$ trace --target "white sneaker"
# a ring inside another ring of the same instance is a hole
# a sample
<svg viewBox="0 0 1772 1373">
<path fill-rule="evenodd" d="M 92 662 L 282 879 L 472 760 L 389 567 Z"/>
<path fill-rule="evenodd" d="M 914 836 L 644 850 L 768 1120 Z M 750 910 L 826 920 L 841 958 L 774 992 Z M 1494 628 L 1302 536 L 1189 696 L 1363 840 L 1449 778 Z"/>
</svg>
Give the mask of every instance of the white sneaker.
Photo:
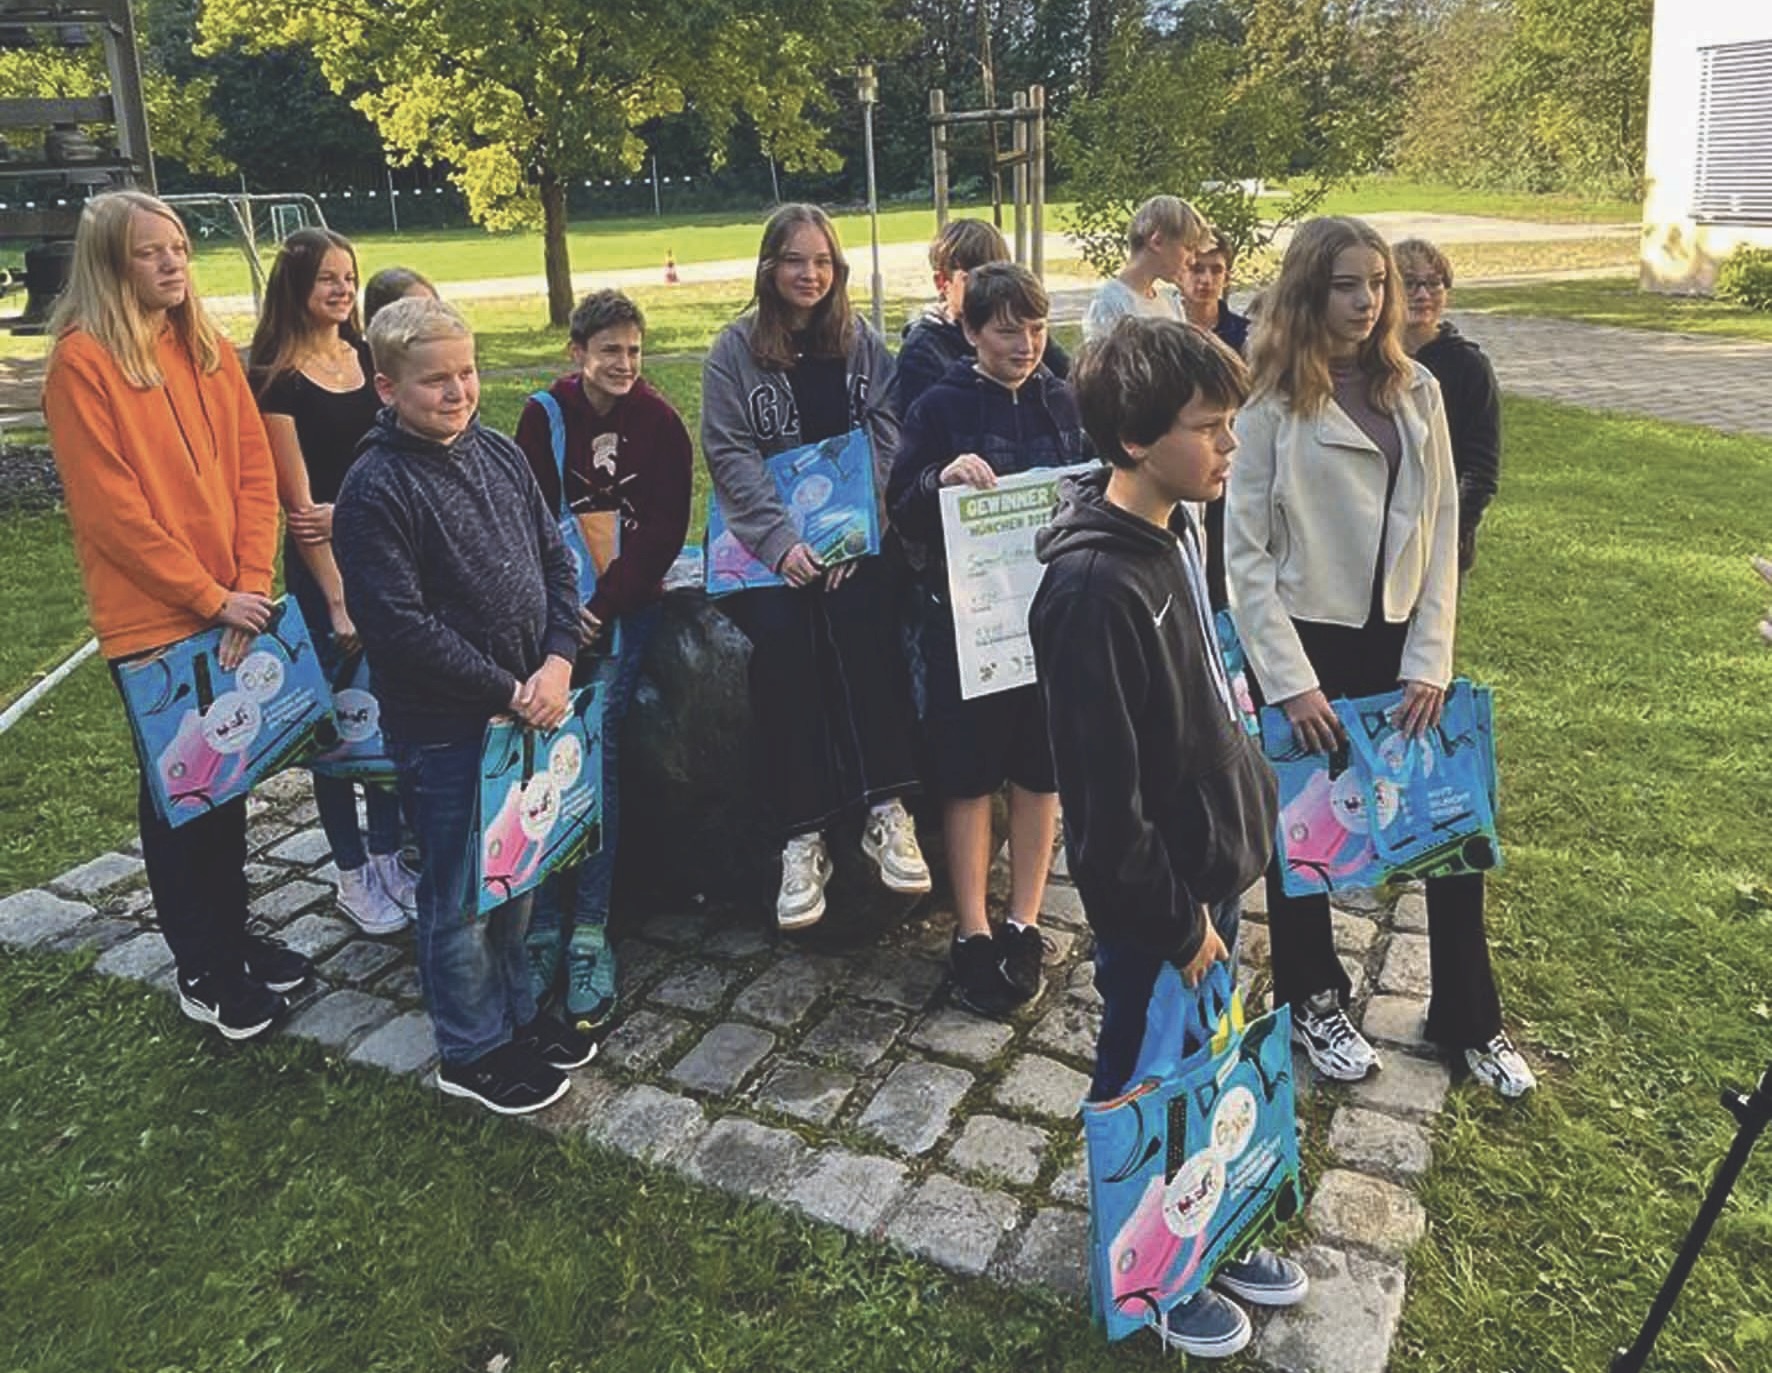
<svg viewBox="0 0 1772 1373">
<path fill-rule="evenodd" d="M 398 853 L 370 856 L 370 862 L 382 890 L 400 909 L 410 922 L 416 915 L 416 902 L 417 876 L 406 867 Z"/>
<path fill-rule="evenodd" d="M 1473 1078 L 1493 1089 L 1505 1098 L 1518 1098 L 1537 1087 L 1537 1079 L 1504 1030 L 1481 1048 L 1465 1049 L 1465 1059 Z"/>
<path fill-rule="evenodd" d="M 339 871 L 337 905 L 366 935 L 381 936 L 394 934 L 406 926 L 406 915 L 382 888 L 374 863 L 366 863 L 362 868 Z"/>
<path fill-rule="evenodd" d="M 797 929 L 812 925 L 822 918 L 826 911 L 825 888 L 834 870 L 821 834 L 815 833 L 791 838 L 782 855 L 782 878 L 777 907 L 778 926 L 783 929 Z"/>
<path fill-rule="evenodd" d="M 1338 1081 L 1358 1081 L 1380 1065 L 1379 1055 L 1349 1020 L 1334 990 L 1324 990 L 1293 1006 L 1293 1040 L 1305 1048 L 1312 1064 L 1323 1077 Z"/>
<path fill-rule="evenodd" d="M 863 854 L 879 866 L 882 883 L 888 890 L 905 893 L 926 893 L 932 889 L 931 873 L 920 849 L 913 820 L 899 799 L 895 798 L 871 810 L 864 828 L 861 845 Z"/>
</svg>

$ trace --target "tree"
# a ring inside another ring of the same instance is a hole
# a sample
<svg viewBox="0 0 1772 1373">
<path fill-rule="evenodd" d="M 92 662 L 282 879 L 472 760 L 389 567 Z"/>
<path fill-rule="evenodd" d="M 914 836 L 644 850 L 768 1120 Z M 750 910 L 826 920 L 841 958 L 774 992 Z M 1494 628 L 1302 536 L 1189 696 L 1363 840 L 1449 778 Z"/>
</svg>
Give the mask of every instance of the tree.
<svg viewBox="0 0 1772 1373">
<path fill-rule="evenodd" d="M 1205 0 L 1218 13 L 1167 33 L 1155 31 L 1141 18 L 1123 21 L 1112 43 L 1102 92 L 1078 100 L 1055 136 L 1056 153 L 1079 189 L 1075 232 L 1088 262 L 1107 274 L 1124 261 L 1126 227 L 1137 204 L 1159 191 L 1179 194 L 1193 202 L 1240 253 L 1269 243 L 1279 228 L 1311 213 L 1332 187 L 1377 163 L 1395 127 L 1385 102 L 1388 69 L 1371 55 L 1365 17 L 1355 5 L 1337 6 L 1318 0 Z M 1258 183 L 1283 180 L 1289 189 L 1278 201 L 1257 201 Z"/>
<path fill-rule="evenodd" d="M 1641 192 L 1654 0 L 1456 0 L 1428 29 L 1399 155 L 1399 166 L 1414 174 L 1475 186 L 1633 195 Z"/>
<path fill-rule="evenodd" d="M 738 118 L 752 120 L 775 157 L 788 168 L 831 166 L 814 118 L 831 104 L 824 77 L 870 51 L 883 54 L 895 44 L 874 0 L 682 0 L 670 5 L 638 7 L 613 0 L 331 0 L 208 0 L 201 21 L 208 47 L 237 43 L 252 50 L 301 45 L 312 50 L 333 90 L 359 90 L 353 103 L 374 122 L 391 154 L 402 162 L 441 160 L 449 164 L 476 220 L 491 229 L 542 225 L 550 321 L 564 325 L 573 305 L 566 233 L 566 188 L 570 178 L 638 171 L 646 154 L 640 131 L 652 120 L 693 107 L 719 152 Z"/>
<path fill-rule="evenodd" d="M 142 63 L 143 101 L 154 154 L 172 158 L 191 167 L 218 172 L 230 171 L 231 165 L 220 149 L 223 128 L 207 108 L 213 84 L 206 79 L 180 80 L 169 72 L 148 52 Z M 0 98 L 79 98 L 98 94 L 110 88 L 101 44 L 93 43 L 78 47 L 64 47 L 45 42 L 35 47 L 0 50 Z M 146 23 L 160 0 L 145 0 L 136 7 Z"/>
<path fill-rule="evenodd" d="M 203 106 L 219 128 L 214 147 L 230 165 L 219 169 L 201 164 L 192 166 L 175 152 L 168 152 L 191 172 L 236 170 L 257 189 L 300 190 L 342 189 L 375 182 L 385 164 L 385 154 L 371 124 L 345 100 L 331 91 L 308 54 L 296 50 L 253 55 L 232 49 L 205 56 L 197 55 L 199 0 L 135 0 L 143 65 L 180 84 L 202 90 Z"/>
</svg>

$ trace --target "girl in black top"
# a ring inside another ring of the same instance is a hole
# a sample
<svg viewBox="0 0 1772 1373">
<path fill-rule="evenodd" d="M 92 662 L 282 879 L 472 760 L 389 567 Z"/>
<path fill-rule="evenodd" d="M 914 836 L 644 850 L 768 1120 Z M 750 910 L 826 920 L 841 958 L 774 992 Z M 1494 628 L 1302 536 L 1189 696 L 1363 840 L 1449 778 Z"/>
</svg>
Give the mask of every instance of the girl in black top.
<svg viewBox="0 0 1772 1373">
<path fill-rule="evenodd" d="M 371 427 L 379 410 L 370 358 L 359 327 L 356 260 L 349 241 L 327 229 L 298 230 L 285 241 L 268 279 L 264 308 L 251 347 L 252 379 L 271 444 L 287 526 L 284 573 L 329 671 L 360 648 L 332 550 L 332 505 L 361 438 Z M 339 905 L 366 934 L 390 934 L 402 928 L 415 905 L 416 878 L 400 864 L 400 811 L 394 791 L 367 785 L 368 849 L 358 826 L 353 783 L 316 775 L 313 780 L 317 808 L 339 872 Z"/>
</svg>

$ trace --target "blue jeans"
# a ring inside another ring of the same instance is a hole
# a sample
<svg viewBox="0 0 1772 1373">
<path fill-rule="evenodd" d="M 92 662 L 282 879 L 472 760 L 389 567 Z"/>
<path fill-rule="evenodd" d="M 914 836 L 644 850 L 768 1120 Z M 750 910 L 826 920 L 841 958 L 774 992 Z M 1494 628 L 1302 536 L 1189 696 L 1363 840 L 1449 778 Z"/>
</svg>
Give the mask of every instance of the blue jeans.
<svg viewBox="0 0 1772 1373">
<path fill-rule="evenodd" d="M 1089 1100 L 1103 1102 L 1121 1094 L 1128 1086 L 1144 1037 L 1151 995 L 1164 961 L 1146 946 L 1098 939 L 1095 946 L 1095 985 L 1104 1002 Z M 1233 897 L 1211 909 L 1213 924 L 1230 953 L 1233 980 L 1236 975 L 1241 898 Z"/>
<path fill-rule="evenodd" d="M 606 925 L 608 918 L 619 834 L 619 742 L 622 722 L 635 693 L 645 652 L 661 618 L 663 608 L 655 603 L 620 619 L 620 652 L 598 664 L 594 680 L 604 684 L 601 849 L 585 858 L 576 869 L 577 890 L 572 928 Z M 532 928 L 538 936 L 551 929 L 560 938 L 567 889 L 573 879 L 572 870 L 563 870 L 548 877 L 535 894 Z"/>
<path fill-rule="evenodd" d="M 507 1043 L 536 1013 L 523 941 L 532 902 L 528 893 L 510 900 L 480 920 L 472 913 L 481 741 L 422 744 L 388 741 L 398 772 L 402 800 L 418 836 L 422 869 L 417 890 L 417 946 L 420 978 L 441 1058 L 450 1064 L 467 1063 Z"/>
</svg>

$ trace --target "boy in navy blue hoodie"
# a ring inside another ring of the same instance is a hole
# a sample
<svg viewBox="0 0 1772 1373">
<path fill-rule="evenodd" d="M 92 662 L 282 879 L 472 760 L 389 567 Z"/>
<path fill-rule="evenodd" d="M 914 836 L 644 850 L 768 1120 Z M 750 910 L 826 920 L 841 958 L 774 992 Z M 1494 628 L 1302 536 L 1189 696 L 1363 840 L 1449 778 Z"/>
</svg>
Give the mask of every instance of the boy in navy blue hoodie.
<svg viewBox="0 0 1772 1373">
<path fill-rule="evenodd" d="M 898 415 L 903 416 L 926 390 L 938 381 L 954 361 L 972 361 L 973 350 L 964 330 L 963 303 L 970 275 L 988 264 L 1009 262 L 1012 256 L 1002 233 L 989 221 L 959 217 L 948 222 L 930 243 L 929 258 L 937 299 L 905 327 L 891 382 Z M 1059 344 L 1049 336 L 1041 359 L 1049 372 L 1061 380 L 1067 376 L 1071 362 Z"/>
<path fill-rule="evenodd" d="M 521 450 L 510 439 L 480 426 L 473 333 L 456 311 L 435 299 L 407 298 L 379 311 L 368 332 L 378 394 L 386 406 L 363 442 L 336 501 L 332 536 L 348 605 L 367 655 L 405 810 L 417 831 L 423 864 L 417 895 L 418 967 L 441 1059 L 438 1086 L 506 1115 L 538 1110 L 569 1090 L 565 1070 L 590 1060 L 596 1042 L 536 1012 L 524 939 L 532 897 L 525 892 L 478 920 L 472 915 L 481 749 L 487 722 L 508 713 L 534 729 L 554 728 L 564 719 L 580 629 L 573 564 Z"/>
<path fill-rule="evenodd" d="M 910 407 L 888 485 L 887 503 L 894 529 L 918 578 L 917 623 L 925 680 L 924 724 L 929 757 L 926 781 L 943 801 L 945 844 L 957 915 L 957 934 L 951 952 L 957 1001 L 980 1014 L 999 1016 L 1040 993 L 1043 945 L 1036 925 L 1052 851 L 1057 809 L 1051 757 L 1039 693 L 1033 685 L 963 700 L 942 543 L 940 492 L 946 486 L 994 487 L 998 477 L 1085 459 L 1086 441 L 1070 389 L 1043 366 L 1049 299 L 1033 274 L 1011 263 L 982 266 L 967 279 L 962 323 L 975 356 L 957 361 Z M 1011 886 L 1009 917 L 1002 930 L 993 935 L 986 907 L 991 842 L 991 797 L 1009 783 Z"/>
<path fill-rule="evenodd" d="M 1065 483 L 1059 512 L 1035 540 L 1045 572 L 1028 617 L 1064 813 L 1069 866 L 1095 937 L 1096 986 L 1104 1003 L 1090 1100 L 1108 1100 L 1128 1091 L 1144 1036 L 1151 993 L 1165 961 L 1176 964 L 1190 987 L 1235 950 L 1239 897 L 1266 867 L 1275 831 L 1278 786 L 1258 748 L 1242 729 L 1213 628 L 1199 530 L 1181 503 L 1219 498 L 1237 445 L 1231 424 L 1248 391 L 1242 362 L 1213 337 L 1180 321 L 1128 316 L 1083 349 L 1074 371 L 1081 417 L 1108 469 Z M 1244 1311 L 1209 1288 L 1169 1313 L 1167 1342 L 1196 1358 L 1228 1357 L 1248 1344 L 1252 1327 Z M 1296 1263 L 1257 1249 L 1219 1269 L 1216 1287 L 1259 1305 L 1289 1305 L 1305 1298 L 1309 1278 Z"/>
</svg>

